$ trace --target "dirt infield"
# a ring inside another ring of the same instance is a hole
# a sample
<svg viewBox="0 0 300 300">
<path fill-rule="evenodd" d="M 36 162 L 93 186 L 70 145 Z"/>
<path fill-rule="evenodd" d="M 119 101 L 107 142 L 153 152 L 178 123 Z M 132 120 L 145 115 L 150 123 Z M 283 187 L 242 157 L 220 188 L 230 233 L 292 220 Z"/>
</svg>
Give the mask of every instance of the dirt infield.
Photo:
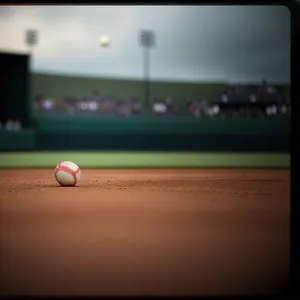
<svg viewBox="0 0 300 300">
<path fill-rule="evenodd" d="M 54 170 L 1 170 L 0 175 L 1 235 L 0 289 L 1 295 L 37 294 L 42 295 L 214 295 L 279 292 L 286 286 L 289 276 L 290 171 L 228 170 L 83 170 L 82 178 L 77 187 L 69 188 L 59 187 L 54 178 Z"/>
</svg>

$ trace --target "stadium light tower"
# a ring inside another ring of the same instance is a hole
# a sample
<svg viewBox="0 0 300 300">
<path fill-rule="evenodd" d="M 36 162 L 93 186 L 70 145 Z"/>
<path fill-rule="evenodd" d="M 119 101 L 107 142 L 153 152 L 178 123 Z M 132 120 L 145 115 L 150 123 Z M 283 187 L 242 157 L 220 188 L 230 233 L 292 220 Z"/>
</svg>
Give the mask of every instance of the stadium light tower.
<svg viewBox="0 0 300 300">
<path fill-rule="evenodd" d="M 150 30 L 141 30 L 140 35 L 140 44 L 143 48 L 143 56 L 144 76 L 145 100 L 146 108 L 147 109 L 151 108 L 150 107 L 150 88 L 149 90 L 150 84 L 150 48 L 154 47 L 155 41 L 155 35 L 154 31 Z"/>
<path fill-rule="evenodd" d="M 36 46 L 37 42 L 37 31 L 35 30 L 30 29 L 26 31 L 26 38 L 25 40 L 26 44 L 29 48 L 29 51 L 31 55 L 33 51 L 33 47 Z"/>
<path fill-rule="evenodd" d="M 29 69 L 31 72 L 32 68 L 32 63 L 33 49 L 37 44 L 38 37 L 38 33 L 37 30 L 31 29 L 27 29 L 25 33 L 25 42 L 28 47 L 29 56 L 28 54 L 29 60 Z M 31 92 L 30 93 L 30 97 L 32 97 Z M 32 105 L 33 105 L 32 101 L 31 104 Z"/>
</svg>

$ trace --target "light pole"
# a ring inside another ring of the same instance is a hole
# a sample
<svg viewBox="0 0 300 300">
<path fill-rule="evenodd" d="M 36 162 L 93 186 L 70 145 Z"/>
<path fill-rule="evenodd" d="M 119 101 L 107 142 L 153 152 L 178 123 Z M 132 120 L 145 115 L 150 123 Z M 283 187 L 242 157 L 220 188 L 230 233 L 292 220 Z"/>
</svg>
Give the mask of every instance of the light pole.
<svg viewBox="0 0 300 300">
<path fill-rule="evenodd" d="M 30 74 L 32 70 L 32 59 L 33 51 L 34 45 L 35 47 L 37 43 L 37 39 L 38 35 L 37 31 L 32 29 L 28 29 L 26 32 L 25 37 L 25 42 L 29 49 L 29 70 Z M 30 88 L 29 93 L 29 97 L 31 101 L 29 101 L 31 108 L 30 106 L 29 112 L 30 116 L 32 113 L 32 106 L 36 105 L 32 102 L 32 99 L 34 95 L 32 95 L 32 91 Z M 29 76 L 29 81 L 31 80 L 31 76 Z"/>
<path fill-rule="evenodd" d="M 30 55 L 32 55 L 33 49 L 33 48 L 37 43 L 37 32 L 38 31 L 34 30 L 31 29 L 26 31 L 26 41 L 25 39 L 26 44 L 29 48 Z"/>
<path fill-rule="evenodd" d="M 147 111 L 150 107 L 150 48 L 154 46 L 155 40 L 155 35 L 154 31 L 148 30 L 141 30 L 140 35 L 140 44 L 143 48 L 143 58 L 144 78 L 144 91 L 145 95 L 144 96 L 145 104 Z"/>
</svg>

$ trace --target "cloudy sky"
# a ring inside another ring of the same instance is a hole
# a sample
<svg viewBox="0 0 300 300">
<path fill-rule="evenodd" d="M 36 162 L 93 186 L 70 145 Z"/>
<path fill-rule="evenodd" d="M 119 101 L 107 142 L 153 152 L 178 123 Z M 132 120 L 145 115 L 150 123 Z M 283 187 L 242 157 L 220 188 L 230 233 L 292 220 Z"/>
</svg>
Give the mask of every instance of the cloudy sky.
<svg viewBox="0 0 300 300">
<path fill-rule="evenodd" d="M 213 81 L 229 81 L 233 82 L 260 81 L 262 77 L 274 82 L 290 82 L 290 13 L 287 8 L 279 6 L 171 6 L 166 6 L 0 6 L 0 50 L 26 51 L 25 38 L 25 29 L 37 29 L 39 34 L 38 44 L 35 48 L 32 63 L 32 70 L 41 72 L 99 76 L 139 78 L 143 78 L 143 53 L 139 43 L 138 36 L 141 29 L 150 29 L 156 31 L 156 47 L 150 50 L 151 78 L 156 80 Z M 100 47 L 99 38 L 103 35 L 108 35 L 113 43 L 106 49 Z"/>
</svg>

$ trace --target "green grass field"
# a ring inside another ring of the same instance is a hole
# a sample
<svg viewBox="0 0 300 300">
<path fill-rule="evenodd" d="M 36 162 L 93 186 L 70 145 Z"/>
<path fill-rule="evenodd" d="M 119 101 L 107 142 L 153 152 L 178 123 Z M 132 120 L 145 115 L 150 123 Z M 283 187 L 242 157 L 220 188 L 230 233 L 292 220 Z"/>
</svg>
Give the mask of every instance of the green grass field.
<svg viewBox="0 0 300 300">
<path fill-rule="evenodd" d="M 54 168 L 58 162 L 67 160 L 75 162 L 82 168 L 290 168 L 290 154 L 286 153 L 279 154 L 263 153 L 241 153 L 184 153 L 162 152 L 37 152 L 21 153 L 0 153 L 0 168 L 4 169 L 15 168 Z"/>
</svg>

